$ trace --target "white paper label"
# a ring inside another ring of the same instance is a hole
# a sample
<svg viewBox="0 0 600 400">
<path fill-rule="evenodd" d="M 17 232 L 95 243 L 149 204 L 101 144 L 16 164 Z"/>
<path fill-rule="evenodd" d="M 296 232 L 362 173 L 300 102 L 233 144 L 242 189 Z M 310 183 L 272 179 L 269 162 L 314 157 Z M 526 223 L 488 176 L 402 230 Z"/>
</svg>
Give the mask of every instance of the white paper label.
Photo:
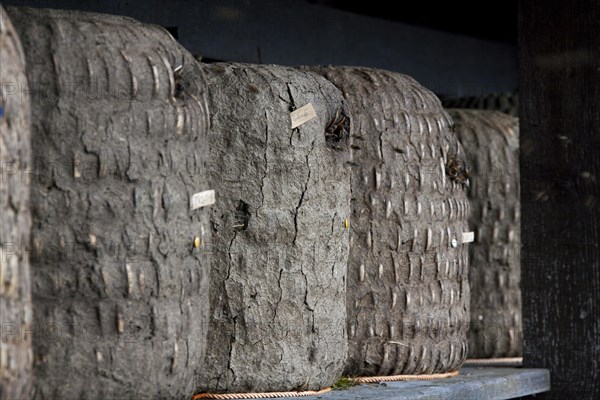
<svg viewBox="0 0 600 400">
<path fill-rule="evenodd" d="M 462 235 L 462 243 L 469 243 L 474 241 L 474 232 L 463 232 Z"/>
<path fill-rule="evenodd" d="M 309 103 L 304 106 L 299 108 L 291 113 L 291 125 L 292 129 L 297 127 L 311 120 L 317 116 L 315 111 L 311 103 Z"/>
<path fill-rule="evenodd" d="M 215 203 L 215 190 L 208 190 L 206 191 L 200 192 L 193 195 L 190 199 L 190 206 L 191 210 L 193 210 L 210 205 Z"/>
</svg>

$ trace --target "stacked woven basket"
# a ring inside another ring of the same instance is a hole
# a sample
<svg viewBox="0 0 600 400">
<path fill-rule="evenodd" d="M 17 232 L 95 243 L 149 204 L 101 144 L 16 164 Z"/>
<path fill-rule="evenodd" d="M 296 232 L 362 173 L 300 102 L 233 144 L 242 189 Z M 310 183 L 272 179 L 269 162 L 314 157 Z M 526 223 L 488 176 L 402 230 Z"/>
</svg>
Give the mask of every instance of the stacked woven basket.
<svg viewBox="0 0 600 400">
<path fill-rule="evenodd" d="M 28 260 L 24 253 L 24 246 L 28 246 L 31 224 L 29 189 L 24 180 L 31 164 L 30 121 L 30 105 L 27 99 L 21 99 L 19 95 L 21 85 L 26 82 L 25 73 L 25 59 L 19 38 L 4 10 L 0 5 L 0 92 L 0 106 L 2 111 L 0 117 L 0 164 L 1 168 L 0 183 L 0 311 L 1 320 L 0 361 L 0 399 L 24 398 L 28 396 L 31 378 L 32 353 L 30 336 L 22 336 L 22 330 L 32 331 L 30 270 Z"/>
<path fill-rule="evenodd" d="M 455 124 L 436 96 L 411 78 L 397 73 L 360 67 L 287 67 L 225 63 L 200 64 L 163 29 L 127 18 L 95 14 L 13 8 L 7 12 L 16 30 L 7 21 L 0 27 L 3 64 L 2 81 L 17 81 L 29 86 L 31 106 L 8 95 L 2 126 L 2 161 L 27 161 L 33 153 L 33 179 L 2 186 L 2 254 L 15 252 L 4 243 L 25 242 L 30 258 L 11 257 L 2 267 L 1 303 L 9 318 L 28 327 L 33 319 L 33 343 L 20 341 L 2 342 L 1 395 L 43 398 L 183 398 L 199 393 L 196 397 L 235 398 L 322 393 L 344 374 L 366 381 L 454 376 L 467 356 L 492 357 L 518 355 L 519 331 L 510 324 L 519 319 L 518 268 L 508 261 L 487 265 L 483 256 L 493 250 L 475 247 L 470 258 L 481 265 L 469 273 L 471 232 L 510 253 L 518 243 L 518 207 L 512 186 L 503 191 L 489 184 L 494 210 L 479 220 L 472 215 L 467 191 L 480 214 L 485 207 L 469 176 L 470 155 L 482 151 L 468 144 L 466 154 L 453 130 Z M 469 319 L 501 304 L 499 322 L 515 335 L 495 347 L 481 342 L 481 332 L 469 328 Z M 505 155 L 500 164 L 514 157 L 515 136 L 499 136 L 481 146 Z M 477 294 L 477 311 L 470 312 L 469 280 L 495 292 L 488 300 Z M 462 126 L 477 116 L 454 111 Z M 480 127 L 472 125 L 470 132 L 480 141 Z M 505 216 L 497 222 L 490 214 Z M 504 220 L 514 225 L 497 227 Z"/>
</svg>

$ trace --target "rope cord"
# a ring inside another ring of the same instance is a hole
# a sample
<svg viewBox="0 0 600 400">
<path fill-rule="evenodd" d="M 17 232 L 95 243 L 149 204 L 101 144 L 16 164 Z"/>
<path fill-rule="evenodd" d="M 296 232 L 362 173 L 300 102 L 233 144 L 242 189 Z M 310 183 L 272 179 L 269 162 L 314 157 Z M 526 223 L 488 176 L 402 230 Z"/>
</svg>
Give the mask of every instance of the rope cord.
<svg viewBox="0 0 600 400">
<path fill-rule="evenodd" d="M 365 377 L 361 377 L 355 378 L 356 382 L 361 383 L 376 383 L 381 382 L 404 381 L 429 380 L 437 379 L 441 379 L 453 377 L 458 376 L 459 372 L 457 371 L 453 371 L 451 372 L 438 374 L 420 375 L 405 375 L 383 376 Z"/>
<path fill-rule="evenodd" d="M 302 397 L 318 395 L 331 391 L 330 387 L 317 391 L 304 391 L 282 392 L 249 393 L 216 394 L 210 393 L 205 393 L 197 394 L 192 397 L 192 400 L 205 399 L 217 399 L 221 400 L 238 399 L 254 399 L 269 398 Z"/>
</svg>

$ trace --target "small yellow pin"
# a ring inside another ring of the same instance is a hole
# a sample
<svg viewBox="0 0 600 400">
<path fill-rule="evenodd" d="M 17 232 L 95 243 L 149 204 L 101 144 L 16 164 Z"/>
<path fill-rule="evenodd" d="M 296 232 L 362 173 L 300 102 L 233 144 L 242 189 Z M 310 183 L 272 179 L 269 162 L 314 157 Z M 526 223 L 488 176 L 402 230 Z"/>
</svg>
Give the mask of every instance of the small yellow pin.
<svg viewBox="0 0 600 400">
<path fill-rule="evenodd" d="M 348 229 L 349 227 L 349 222 L 348 218 L 345 218 L 344 223 L 345 228 Z"/>
<path fill-rule="evenodd" d="M 201 243 L 201 241 L 199 237 L 195 237 L 193 243 L 194 248 L 199 248 Z"/>
</svg>

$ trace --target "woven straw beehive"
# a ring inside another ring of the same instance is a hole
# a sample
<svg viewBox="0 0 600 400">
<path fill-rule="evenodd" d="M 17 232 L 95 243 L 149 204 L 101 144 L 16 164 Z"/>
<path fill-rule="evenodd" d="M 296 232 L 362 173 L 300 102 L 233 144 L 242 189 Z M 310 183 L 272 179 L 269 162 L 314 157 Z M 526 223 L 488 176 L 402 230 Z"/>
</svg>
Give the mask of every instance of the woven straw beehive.
<svg viewBox="0 0 600 400">
<path fill-rule="evenodd" d="M 448 110 L 455 122 L 456 132 L 465 150 L 472 177 L 469 195 L 472 207 L 469 222 L 475 231 L 475 242 L 470 247 L 471 324 L 469 335 L 469 358 L 509 357 L 520 356 L 522 351 L 521 299 L 520 284 L 520 212 L 519 189 L 519 132 L 518 119 L 498 112 L 475 110 Z"/>
<path fill-rule="evenodd" d="M 204 354 L 208 312 L 208 263 L 200 251 L 210 234 L 207 209 L 190 209 L 190 196 L 207 189 L 204 166 L 206 146 L 207 112 L 202 74 L 192 57 L 162 28 L 115 16 L 48 10 L 8 9 L 21 37 L 28 62 L 27 74 L 31 85 L 33 117 L 32 146 L 37 174 L 32 185 L 33 237 L 32 263 L 34 318 L 38 332 L 34 339 L 35 398 L 101 399 L 112 398 L 185 398 L 193 393 L 194 377 Z"/>
<path fill-rule="evenodd" d="M 466 231 L 469 206 L 466 196 L 462 149 L 451 131 L 452 122 L 435 96 L 412 79 L 400 74 L 375 69 L 348 67 L 329 67 L 316 70 L 333 82 L 343 93 L 350 105 L 354 118 L 352 141 L 352 211 L 347 303 L 349 339 L 349 352 L 346 373 L 353 375 L 427 374 L 457 370 L 466 356 L 467 348 L 466 340 L 469 318 L 469 299 L 467 251 L 461 236 Z"/>
<path fill-rule="evenodd" d="M 449 98 L 443 100 L 443 105 L 445 108 L 466 109 L 476 109 L 494 111 L 498 111 L 518 118 L 519 106 L 518 94 L 509 93 L 498 93 L 484 96 L 480 96 Z"/>
<path fill-rule="evenodd" d="M 21 88 L 26 85 L 24 57 L 19 39 L 3 8 L 0 6 L 0 106 L 2 110 L 0 118 L 0 318 L 2 336 L 0 342 L 0 399 L 20 399 L 29 397 L 32 358 L 31 345 L 31 336 L 26 333 L 32 330 L 31 319 L 30 278 L 29 263 L 25 254 L 29 246 L 30 221 L 29 187 L 26 174 L 31 165 L 30 142 L 30 107 L 28 99 L 22 97 Z"/>
</svg>

